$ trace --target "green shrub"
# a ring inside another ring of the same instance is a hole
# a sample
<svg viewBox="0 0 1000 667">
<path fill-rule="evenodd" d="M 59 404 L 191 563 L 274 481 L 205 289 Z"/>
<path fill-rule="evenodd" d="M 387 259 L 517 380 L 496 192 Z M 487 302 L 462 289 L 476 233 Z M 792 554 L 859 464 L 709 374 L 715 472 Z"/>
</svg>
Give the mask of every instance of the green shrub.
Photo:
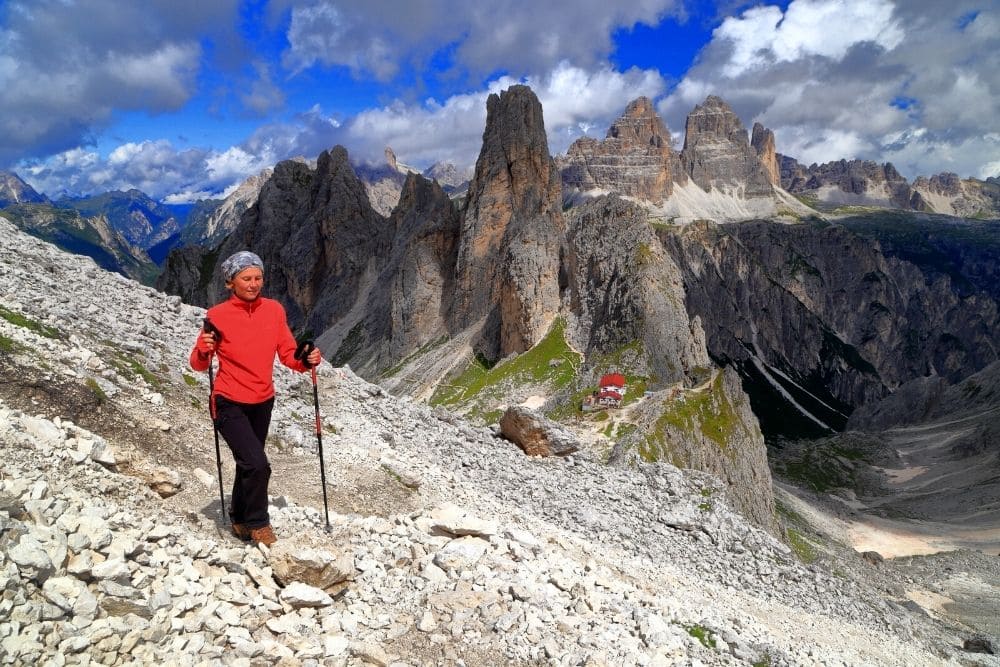
<svg viewBox="0 0 1000 667">
<path fill-rule="evenodd" d="M 92 393 L 98 406 L 105 404 L 108 399 L 107 395 L 94 378 L 87 378 L 84 383 Z"/>
<path fill-rule="evenodd" d="M 710 630 L 700 625 L 686 626 L 688 634 L 698 639 L 701 644 L 707 648 L 716 649 L 716 642 Z"/>
<path fill-rule="evenodd" d="M 5 307 L 0 306 L 0 317 L 15 325 L 29 330 L 48 338 L 60 338 L 61 334 L 58 329 L 40 323 L 30 319 Z"/>
</svg>

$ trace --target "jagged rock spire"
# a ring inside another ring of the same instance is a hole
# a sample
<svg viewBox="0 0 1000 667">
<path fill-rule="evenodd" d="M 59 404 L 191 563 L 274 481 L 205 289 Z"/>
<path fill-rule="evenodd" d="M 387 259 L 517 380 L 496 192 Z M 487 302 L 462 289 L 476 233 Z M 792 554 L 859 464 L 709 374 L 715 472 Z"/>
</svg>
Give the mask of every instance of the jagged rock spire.
<svg viewBox="0 0 1000 667">
<path fill-rule="evenodd" d="M 543 336 L 555 315 L 559 304 L 558 274 L 560 246 L 565 227 L 561 212 L 561 189 L 559 173 L 549 153 L 540 102 L 528 86 L 516 85 L 487 99 L 487 120 L 481 149 L 463 217 L 458 256 L 456 295 L 450 318 L 453 329 L 463 329 L 485 319 L 480 350 L 493 357 L 527 350 Z"/>
<path fill-rule="evenodd" d="M 714 188 L 725 191 L 742 190 L 744 196 L 765 196 L 773 194 L 773 182 L 757 153 L 749 144 L 746 129 L 731 107 L 719 97 L 711 95 L 687 116 L 685 139 L 681 160 L 687 173 L 694 182 L 707 191 Z"/>
</svg>

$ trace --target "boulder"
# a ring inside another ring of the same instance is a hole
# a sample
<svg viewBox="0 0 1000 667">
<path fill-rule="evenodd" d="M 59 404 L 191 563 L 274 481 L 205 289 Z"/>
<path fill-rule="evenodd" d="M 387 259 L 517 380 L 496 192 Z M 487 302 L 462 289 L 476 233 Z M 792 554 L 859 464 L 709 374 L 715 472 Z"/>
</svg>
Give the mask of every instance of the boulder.
<svg viewBox="0 0 1000 667">
<path fill-rule="evenodd" d="M 148 486 L 162 498 L 167 498 L 177 494 L 181 490 L 182 486 L 181 478 L 178 472 L 160 466 L 152 471 L 147 481 Z"/>
<path fill-rule="evenodd" d="M 515 443 L 529 456 L 564 456 L 580 450 L 580 443 L 571 433 L 554 422 L 546 418 L 537 411 L 521 406 L 511 406 L 500 419 L 500 428 L 502 436 Z"/>
<path fill-rule="evenodd" d="M 345 553 L 337 554 L 325 549 L 319 549 L 299 542 L 294 538 L 280 540 L 272 546 L 268 558 L 275 579 L 284 586 L 289 586 L 295 581 L 322 589 L 326 589 L 353 578 L 355 570 L 352 555 Z"/>
</svg>

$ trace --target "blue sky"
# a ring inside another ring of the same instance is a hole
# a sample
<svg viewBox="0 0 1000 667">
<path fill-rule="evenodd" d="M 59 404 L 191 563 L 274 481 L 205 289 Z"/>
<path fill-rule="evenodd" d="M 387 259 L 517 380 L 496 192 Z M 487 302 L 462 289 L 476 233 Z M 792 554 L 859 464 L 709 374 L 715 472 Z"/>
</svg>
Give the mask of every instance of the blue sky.
<svg viewBox="0 0 1000 667">
<path fill-rule="evenodd" d="M 471 167 L 480 148 L 486 97 L 515 83 L 529 83 L 542 101 L 552 154 L 559 154 L 582 134 L 601 137 L 631 99 L 651 96 L 680 148 L 686 113 L 713 93 L 730 103 L 748 128 L 759 121 L 775 132 L 778 151 L 806 163 L 858 158 L 892 162 L 907 178 L 947 171 L 980 178 L 1000 175 L 1000 13 L 997 0 L 793 0 L 780 3 L 586 0 L 463 2 L 440 0 L 404 3 L 386 0 L 149 0 L 139 4 L 111 0 L 0 0 L 0 168 L 13 170 L 46 195 L 83 194 L 135 187 L 165 201 L 180 202 L 224 194 L 250 175 L 292 156 L 314 158 L 323 150 L 342 143 L 356 161 L 378 162 L 389 145 L 403 163 L 423 168 L 441 160 Z"/>
</svg>

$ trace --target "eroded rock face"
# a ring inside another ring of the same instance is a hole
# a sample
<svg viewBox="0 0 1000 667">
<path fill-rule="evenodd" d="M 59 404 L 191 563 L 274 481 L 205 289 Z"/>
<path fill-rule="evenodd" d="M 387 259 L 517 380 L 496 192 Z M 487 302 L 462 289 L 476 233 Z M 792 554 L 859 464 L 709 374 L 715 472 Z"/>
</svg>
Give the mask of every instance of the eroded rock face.
<svg viewBox="0 0 1000 667">
<path fill-rule="evenodd" d="M 313 331 L 323 331 L 350 311 L 365 288 L 368 275 L 375 274 L 386 256 L 391 233 L 389 225 L 370 205 L 363 185 L 352 170 L 345 148 L 339 146 L 320 154 L 315 172 L 300 162 L 285 161 L 278 164 L 270 180 L 266 183 L 256 204 L 247 211 L 240 226 L 222 244 L 219 254 L 220 260 L 239 250 L 248 249 L 260 255 L 265 265 L 266 293 L 283 302 L 292 327 L 302 326 Z M 217 300 L 223 297 L 223 284 L 217 264 L 212 282 Z"/>
<path fill-rule="evenodd" d="M 203 307 L 207 307 L 209 303 L 207 287 L 202 278 L 202 272 L 207 261 L 213 267 L 215 262 L 209 250 L 201 246 L 191 245 L 172 250 L 165 261 L 163 272 L 158 276 L 155 286 L 159 291 L 179 296 L 186 303 Z"/>
<path fill-rule="evenodd" d="M 717 96 L 709 96 L 703 104 L 697 106 L 687 117 L 684 148 L 681 153 L 681 161 L 690 179 L 708 192 L 713 188 L 727 192 L 741 191 L 745 197 L 770 196 L 774 191 L 768 165 L 762 162 L 758 150 L 749 144 L 746 129 L 731 107 Z M 760 134 L 759 143 L 766 144 L 765 135 Z"/>
<path fill-rule="evenodd" d="M 355 369 L 376 371 L 393 364 L 427 343 L 448 334 L 446 312 L 453 297 L 460 219 L 458 210 L 438 184 L 412 172 L 404 182 L 399 203 L 388 222 L 392 235 L 392 245 L 376 283 L 363 305 L 326 332 L 320 342 L 339 362 L 350 362 Z M 343 353 L 331 352 L 343 348 Z"/>
<path fill-rule="evenodd" d="M 682 274 L 670 256 L 666 254 L 652 227 L 646 223 L 648 213 L 642 206 L 614 196 L 598 198 L 572 210 L 569 228 L 565 271 L 569 287 L 570 305 L 586 344 L 586 354 L 609 354 L 635 341 L 642 342 L 654 374 L 665 383 L 683 382 L 693 368 L 710 366 L 700 323 L 690 318 L 685 307 Z"/>
<path fill-rule="evenodd" d="M 751 138 L 751 145 L 755 150 L 770 183 L 774 186 L 781 187 L 781 176 L 777 158 L 775 137 L 773 132 L 759 123 L 754 123 Z"/>
<path fill-rule="evenodd" d="M 658 204 L 672 195 L 674 179 L 686 181 L 686 175 L 673 169 L 678 159 L 670 145 L 670 134 L 648 98 L 640 97 L 629 104 L 624 113 L 609 129 L 603 142 L 586 136 L 571 145 L 561 165 L 564 188 L 585 191 L 598 189 L 647 200 Z"/>
<path fill-rule="evenodd" d="M 789 192 L 816 194 L 821 200 L 836 204 L 880 205 L 909 210 L 930 210 L 891 163 L 878 164 L 872 161 L 854 160 L 843 160 L 805 167 L 793 159 L 782 155 L 781 162 L 781 186 Z"/>
<path fill-rule="evenodd" d="M 500 94 L 488 97 L 486 130 L 463 217 L 457 264 L 456 297 L 449 318 L 453 330 L 461 330 L 485 320 L 480 346 L 487 356 L 496 357 L 526 351 L 545 334 L 559 307 L 559 251 L 565 227 L 562 216 L 560 177 L 548 150 L 540 102 L 527 86 L 513 86 Z"/>
<path fill-rule="evenodd" d="M 701 316 L 711 357 L 724 364 L 734 364 L 763 388 L 780 383 L 826 427 L 841 429 L 853 408 L 876 400 L 907 380 L 929 374 L 959 379 L 995 360 L 997 304 L 985 294 L 962 297 L 954 291 L 947 276 L 926 276 L 915 265 L 882 255 L 872 243 L 842 228 L 754 222 L 720 228 L 710 224 L 693 224 L 678 233 L 660 233 L 669 252 L 683 273 L 689 314 Z M 790 423 L 794 414 L 772 415 L 769 423 Z M 768 421 L 765 401 L 756 406 L 762 421 Z M 786 375 L 798 388 L 784 381 Z"/>
<path fill-rule="evenodd" d="M 725 494 L 739 511 L 754 523 L 773 533 L 778 533 L 770 471 L 768 467 L 765 443 L 747 396 L 742 389 L 740 377 L 732 368 L 716 371 L 704 384 L 688 389 L 663 393 L 638 405 L 633 414 L 638 427 L 636 431 L 620 439 L 611 454 L 610 462 L 621 464 L 643 459 L 667 461 L 677 466 L 712 473 L 726 483 Z M 711 501 L 711 490 L 705 491 L 706 509 Z"/>
</svg>

